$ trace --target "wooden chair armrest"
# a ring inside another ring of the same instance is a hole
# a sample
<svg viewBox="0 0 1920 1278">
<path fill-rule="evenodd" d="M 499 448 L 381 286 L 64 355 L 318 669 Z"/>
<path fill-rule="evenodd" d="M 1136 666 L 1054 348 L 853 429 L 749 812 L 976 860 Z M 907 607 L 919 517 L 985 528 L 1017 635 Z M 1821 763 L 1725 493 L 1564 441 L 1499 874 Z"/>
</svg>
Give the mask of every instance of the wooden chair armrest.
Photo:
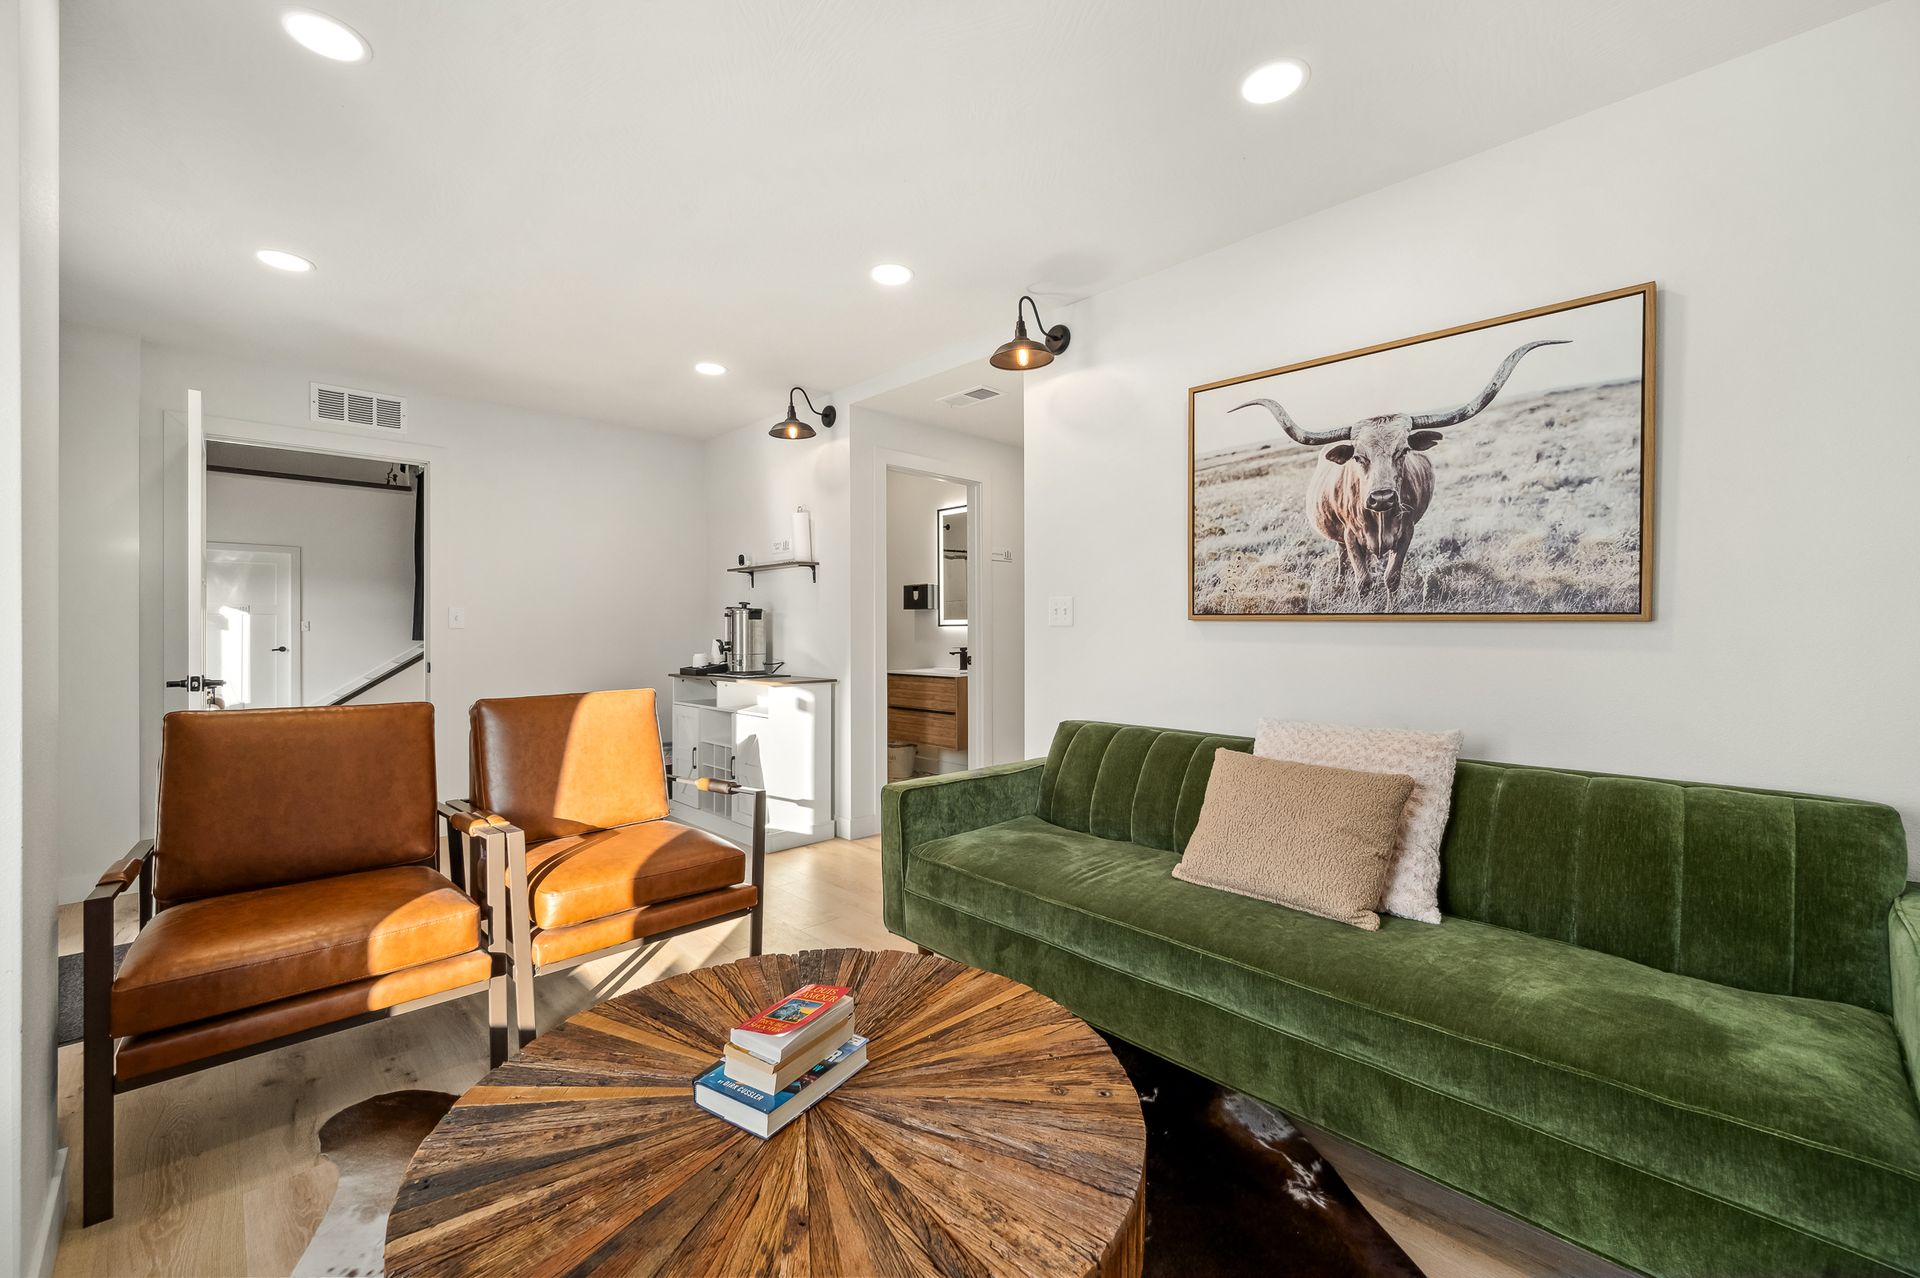
<svg viewBox="0 0 1920 1278">
<path fill-rule="evenodd" d="M 501 823 L 504 819 L 473 804 L 471 800 L 463 799 L 441 801 L 437 806 L 437 815 L 447 821 L 451 828 L 463 834 L 470 832 L 476 825 L 490 823 Z"/>
<path fill-rule="evenodd" d="M 722 778 L 702 777 L 691 782 L 697 790 L 728 795 L 750 794 L 754 799 L 754 815 L 752 839 L 749 850 L 750 862 L 750 881 L 764 893 L 766 885 L 765 876 L 767 797 L 765 790 L 743 785 L 737 781 Z"/>
<path fill-rule="evenodd" d="M 508 824 L 504 818 L 490 812 L 470 808 L 466 810 L 445 813 L 450 829 L 464 836 L 473 836 L 481 834 L 487 829 L 501 827 Z"/>
<path fill-rule="evenodd" d="M 127 856 L 110 865 L 100 876 L 94 889 L 86 899 L 111 900 L 140 879 L 153 846 L 152 840 L 145 840 L 135 844 Z"/>
</svg>

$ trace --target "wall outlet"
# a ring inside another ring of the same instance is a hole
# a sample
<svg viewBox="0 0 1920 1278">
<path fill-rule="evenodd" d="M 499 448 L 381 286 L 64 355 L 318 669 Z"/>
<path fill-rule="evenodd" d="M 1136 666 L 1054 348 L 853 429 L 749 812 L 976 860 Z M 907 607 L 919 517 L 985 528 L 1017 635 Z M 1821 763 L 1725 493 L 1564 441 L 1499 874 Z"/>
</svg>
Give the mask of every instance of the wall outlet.
<svg viewBox="0 0 1920 1278">
<path fill-rule="evenodd" d="M 1005 563 L 1009 563 L 1013 562 L 1013 552 L 1009 549 L 1003 549 L 1001 550 L 992 550 L 990 557 L 993 562 Z"/>
<path fill-rule="evenodd" d="M 1074 623 L 1074 601 L 1072 596 L 1056 596 L 1048 598 L 1047 621 L 1049 626 L 1062 627 L 1071 627 Z"/>
<path fill-rule="evenodd" d="M 467 626 L 467 615 L 464 607 L 454 606 L 448 608 L 447 619 L 448 629 L 461 629 Z"/>
<path fill-rule="evenodd" d="M 779 555 L 792 555 L 792 540 L 788 539 L 775 539 L 772 544 L 774 554 Z"/>
</svg>

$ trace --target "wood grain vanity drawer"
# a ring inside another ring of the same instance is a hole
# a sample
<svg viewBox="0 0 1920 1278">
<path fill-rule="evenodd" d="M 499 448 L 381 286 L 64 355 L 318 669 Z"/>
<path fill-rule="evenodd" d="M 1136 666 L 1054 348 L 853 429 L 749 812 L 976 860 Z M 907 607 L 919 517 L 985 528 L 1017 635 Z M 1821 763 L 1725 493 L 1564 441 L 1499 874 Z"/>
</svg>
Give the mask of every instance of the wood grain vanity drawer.
<svg viewBox="0 0 1920 1278">
<path fill-rule="evenodd" d="M 965 749 L 965 720 L 958 714 L 888 708 L 888 735 L 890 740 L 906 741 L 951 749 Z"/>
<path fill-rule="evenodd" d="M 890 708 L 935 711 L 951 714 L 960 713 L 964 707 L 967 680 L 963 677 L 893 675 L 888 675 L 888 704 Z"/>
</svg>

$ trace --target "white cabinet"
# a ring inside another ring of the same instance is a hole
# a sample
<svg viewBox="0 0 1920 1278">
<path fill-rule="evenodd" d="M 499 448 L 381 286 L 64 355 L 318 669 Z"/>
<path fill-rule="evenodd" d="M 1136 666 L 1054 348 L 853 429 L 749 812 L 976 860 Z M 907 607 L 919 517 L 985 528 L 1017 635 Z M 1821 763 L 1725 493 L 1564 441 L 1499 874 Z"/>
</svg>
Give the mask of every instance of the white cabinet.
<svg viewBox="0 0 1920 1278">
<path fill-rule="evenodd" d="M 775 850 L 819 841 L 833 836 L 832 788 L 833 680 L 799 677 L 674 676 L 672 680 L 672 817 L 742 844 L 752 839 L 753 796 L 699 792 L 691 782 L 700 777 L 729 779 L 768 792 L 768 849 Z"/>
</svg>

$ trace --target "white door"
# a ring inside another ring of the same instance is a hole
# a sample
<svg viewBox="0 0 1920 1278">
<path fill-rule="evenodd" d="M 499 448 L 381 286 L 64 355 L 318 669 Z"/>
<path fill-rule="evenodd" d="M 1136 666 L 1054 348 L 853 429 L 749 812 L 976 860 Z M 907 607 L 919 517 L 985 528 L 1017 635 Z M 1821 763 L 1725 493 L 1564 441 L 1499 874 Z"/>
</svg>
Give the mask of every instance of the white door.
<svg viewBox="0 0 1920 1278">
<path fill-rule="evenodd" d="M 206 548 L 204 575 L 205 607 L 205 676 L 215 696 L 229 709 L 301 706 L 301 662 L 299 602 L 299 547 L 209 542 Z"/>
<path fill-rule="evenodd" d="M 165 689 L 161 712 L 206 708 L 203 581 L 205 484 L 205 442 L 200 391 L 188 390 L 186 415 L 166 413 L 163 418 L 163 562 L 162 667 Z"/>
</svg>

